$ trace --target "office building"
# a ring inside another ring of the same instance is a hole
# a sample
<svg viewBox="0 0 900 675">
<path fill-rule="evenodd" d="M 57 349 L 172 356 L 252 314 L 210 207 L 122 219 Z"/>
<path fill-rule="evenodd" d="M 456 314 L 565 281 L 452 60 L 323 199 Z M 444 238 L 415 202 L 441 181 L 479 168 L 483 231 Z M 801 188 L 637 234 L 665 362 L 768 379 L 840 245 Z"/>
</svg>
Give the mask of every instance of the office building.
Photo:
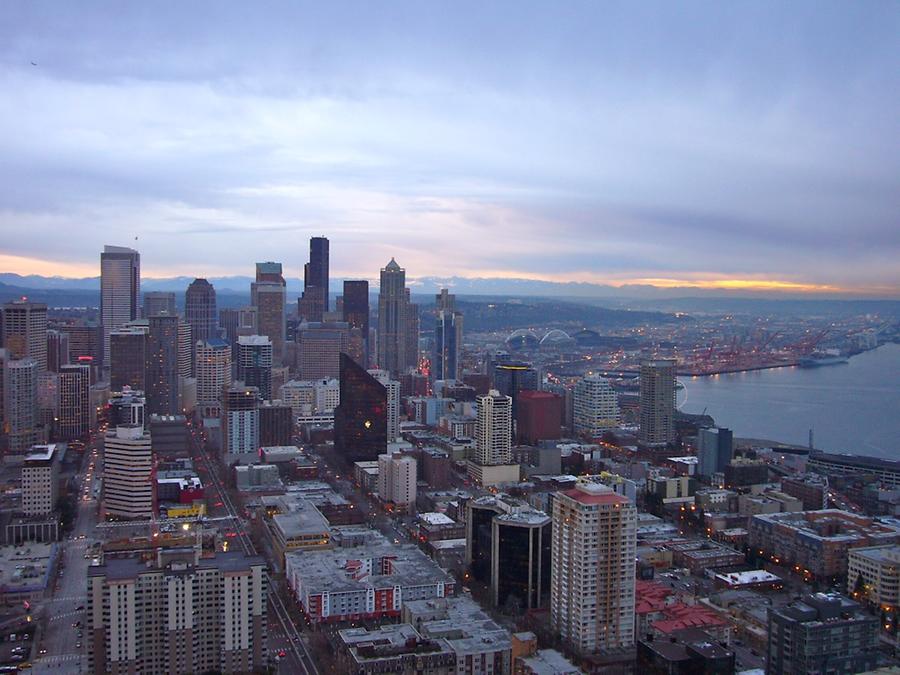
<svg viewBox="0 0 900 675">
<path fill-rule="evenodd" d="M 177 329 L 177 351 L 178 377 L 182 379 L 193 377 L 193 354 L 195 347 L 193 343 L 191 325 L 179 318 Z"/>
<path fill-rule="evenodd" d="M 150 317 L 162 314 L 173 315 L 177 314 L 176 300 L 175 293 L 170 291 L 148 291 L 143 294 L 142 318 L 149 319 Z"/>
<path fill-rule="evenodd" d="M 3 411 L 5 416 L 6 446 L 5 461 L 19 462 L 38 440 L 38 403 L 37 399 L 38 369 L 37 363 L 32 359 L 11 359 L 7 355 L 1 360 L 5 363 L 3 377 L 4 401 Z"/>
<path fill-rule="evenodd" d="M 640 391 L 639 395 L 640 415 L 640 440 L 643 444 L 651 446 L 664 446 L 675 441 L 675 428 L 674 423 L 676 392 L 676 363 L 674 359 L 654 359 L 642 361 L 640 369 Z"/>
<path fill-rule="evenodd" d="M 555 440 L 561 438 L 561 424 L 563 408 L 563 399 L 556 394 L 543 391 L 524 391 L 519 394 L 516 426 L 519 443 L 529 445 L 536 445 L 544 440 Z"/>
<path fill-rule="evenodd" d="M 822 673 L 851 674 L 873 669 L 878 661 L 878 617 L 865 614 L 857 603 L 837 593 L 816 593 L 802 598 L 785 607 L 768 609 L 768 640 L 766 672 L 775 675 L 818 675 Z"/>
<path fill-rule="evenodd" d="M 223 451 L 230 461 L 251 462 L 258 458 L 259 438 L 259 392 L 257 388 L 238 381 L 226 390 L 224 403 L 223 424 Z"/>
<path fill-rule="evenodd" d="M 494 366 L 493 374 L 494 380 L 494 387 L 501 395 L 508 396 L 512 399 L 513 416 L 517 411 L 517 404 L 519 392 L 529 390 L 539 390 L 539 380 L 537 372 L 530 364 L 516 361 L 511 361 L 503 363 L 499 363 Z"/>
<path fill-rule="evenodd" d="M 456 380 L 460 378 L 460 350 L 462 345 L 463 325 L 463 317 L 461 313 L 455 311 L 455 296 L 442 289 L 441 293 L 436 296 L 437 311 L 435 325 L 434 351 L 432 358 L 432 375 L 434 380 Z"/>
<path fill-rule="evenodd" d="M 110 333 L 110 351 L 109 374 L 110 390 L 115 391 L 121 391 L 126 387 L 143 391 L 146 386 L 147 347 L 149 328 L 149 322 L 144 319 L 124 324 Z"/>
<path fill-rule="evenodd" d="M 521 500 L 502 493 L 466 501 L 466 563 L 473 578 L 490 586 L 492 604 L 515 613 L 546 606 L 550 588 L 551 554 L 551 517 Z"/>
<path fill-rule="evenodd" d="M 35 361 L 39 374 L 47 370 L 48 366 L 47 343 L 47 304 L 31 302 L 23 299 L 5 303 L 2 308 L 2 321 L 0 325 L 2 329 L 2 346 L 8 351 L 12 359 L 30 358 Z"/>
<path fill-rule="evenodd" d="M 329 240 L 325 237 L 311 237 L 309 244 L 309 261 L 304 266 L 304 289 L 298 305 L 298 312 L 301 319 L 312 322 L 323 322 L 324 314 L 329 311 Z"/>
<path fill-rule="evenodd" d="M 202 408 L 212 410 L 213 414 L 206 416 L 217 417 L 215 410 L 219 409 L 226 389 L 230 387 L 232 380 L 232 368 L 231 349 L 228 343 L 220 338 L 212 337 L 202 341 L 198 341 L 196 345 L 196 353 L 195 370 L 197 382 L 197 403 Z"/>
<path fill-rule="evenodd" d="M 268 667 L 267 636 L 267 576 L 265 561 L 233 550 L 203 558 L 195 547 L 159 549 L 155 560 L 148 562 L 139 557 L 106 557 L 102 565 L 89 566 L 87 576 L 88 589 L 85 618 L 88 673 L 239 673 L 262 672 Z"/>
<path fill-rule="evenodd" d="M 419 365 L 419 330 L 420 326 L 419 317 L 419 306 L 411 302 L 411 296 L 409 288 L 405 289 L 406 303 L 406 339 L 405 357 L 407 361 L 407 371 L 418 371 Z"/>
<path fill-rule="evenodd" d="M 726 428 L 699 429 L 697 440 L 697 455 L 698 459 L 697 474 L 705 477 L 709 477 L 716 473 L 724 473 L 725 469 L 734 457 L 733 434 L 731 430 Z"/>
<path fill-rule="evenodd" d="M 122 425 L 109 430 L 104 438 L 103 495 L 103 511 L 108 519 L 148 519 L 153 516 L 154 498 L 152 445 L 150 432 L 140 425 Z"/>
<path fill-rule="evenodd" d="M 90 375 L 90 366 L 81 364 L 69 364 L 61 367 L 58 377 L 58 419 L 56 423 L 56 430 L 58 437 L 62 440 L 74 440 L 85 436 L 90 429 L 91 424 Z"/>
<path fill-rule="evenodd" d="M 313 380 L 338 377 L 340 372 L 340 354 L 349 352 L 350 332 L 349 325 L 343 322 L 304 322 L 297 328 L 297 368 L 302 379 Z"/>
<path fill-rule="evenodd" d="M 185 321 L 191 326 L 191 334 L 193 343 L 219 337 L 218 330 L 218 323 L 216 307 L 216 294 L 213 285 L 203 278 L 196 278 L 188 287 L 185 294 Z"/>
<path fill-rule="evenodd" d="M 76 323 L 59 326 L 59 330 L 68 337 L 69 347 L 69 362 L 88 361 L 95 367 L 99 367 L 103 356 L 103 335 L 102 326 L 91 322 Z"/>
<path fill-rule="evenodd" d="M 400 382 L 391 379 L 388 372 L 384 370 L 369 370 L 368 372 L 380 382 L 384 387 L 387 393 L 387 434 L 388 442 L 394 442 L 400 438 L 400 393 L 401 387 Z"/>
<path fill-rule="evenodd" d="M 263 335 L 254 335 L 238 337 L 238 349 L 237 378 L 247 386 L 257 388 L 260 400 L 272 400 L 272 370 L 274 347 L 270 339 Z"/>
<path fill-rule="evenodd" d="M 334 428 L 335 450 L 337 454 L 347 466 L 357 461 L 374 461 L 387 450 L 387 390 L 380 382 L 346 354 L 340 354 L 340 403 L 334 411 Z"/>
<path fill-rule="evenodd" d="M 109 336 L 112 331 L 127 322 L 138 318 L 140 290 L 140 256 L 138 252 L 130 248 L 106 245 L 101 255 L 101 305 L 100 309 L 103 340 L 103 364 L 109 364 Z"/>
<path fill-rule="evenodd" d="M 264 447 L 289 446 L 293 440 L 293 424 L 292 407 L 280 401 L 262 401 L 259 407 L 259 446 Z"/>
<path fill-rule="evenodd" d="M 468 475 L 478 484 L 487 486 L 510 482 L 518 482 L 520 472 L 519 465 L 512 463 L 511 446 L 512 411 L 512 397 L 500 395 L 496 390 L 491 390 L 486 396 L 476 397 L 478 408 L 475 429 L 476 448 L 472 458 L 467 465 Z"/>
<path fill-rule="evenodd" d="M 847 592 L 854 599 L 887 612 L 896 612 L 900 607 L 900 545 L 865 547 L 850 549 L 848 555 Z"/>
<path fill-rule="evenodd" d="M 70 362 L 69 340 L 69 334 L 61 330 L 47 330 L 47 369 L 52 372 L 58 372 L 60 366 L 64 365 Z"/>
<path fill-rule="evenodd" d="M 576 654 L 587 655 L 630 647 L 634 644 L 635 603 L 636 510 L 632 502 L 601 483 L 581 481 L 575 488 L 558 493 L 553 501 L 552 550 L 550 616 L 551 628 Z"/>
<path fill-rule="evenodd" d="M 781 491 L 801 500 L 803 504 L 803 510 L 807 511 L 818 510 L 827 508 L 829 488 L 828 476 L 812 473 L 805 474 L 792 474 L 781 479 Z"/>
<path fill-rule="evenodd" d="M 179 319 L 178 315 L 158 314 L 148 318 L 149 331 L 147 338 L 145 381 L 148 414 L 156 414 L 174 415 L 181 412 L 182 408 L 179 385 Z"/>
<path fill-rule="evenodd" d="M 575 435 L 590 439 L 598 439 L 606 432 L 615 428 L 619 425 L 620 418 L 617 394 L 608 380 L 595 374 L 582 377 L 575 386 L 573 403 L 574 427 Z"/>
<path fill-rule="evenodd" d="M 400 510 L 408 510 L 414 506 L 416 498 L 417 476 L 417 464 L 415 458 L 407 455 L 391 454 L 380 454 L 378 458 L 378 495 L 380 500 L 385 503 L 390 504 Z"/>
<path fill-rule="evenodd" d="M 362 280 L 343 281 L 343 319 L 351 328 L 359 330 L 364 343 L 364 351 L 363 360 L 359 365 L 367 368 L 369 361 L 369 356 L 372 352 L 369 344 L 370 322 L 369 299 L 369 288 L 368 281 Z"/>
<path fill-rule="evenodd" d="M 22 468 L 22 511 L 27 516 L 46 516 L 51 514 L 56 507 L 58 498 L 58 456 L 56 444 L 33 446 L 30 453 L 25 456 Z"/>
<path fill-rule="evenodd" d="M 414 355 L 407 354 L 409 323 L 407 315 L 410 311 L 404 271 L 393 258 L 380 273 L 380 280 L 378 318 L 378 366 L 396 376 L 405 373 L 408 367 L 415 364 Z"/>
<path fill-rule="evenodd" d="M 256 321 L 258 334 L 268 337 L 272 343 L 273 363 L 281 364 L 284 354 L 284 343 L 286 335 L 286 319 L 285 314 L 286 286 L 282 273 L 281 263 L 268 262 L 256 264 L 256 282 L 251 284 L 251 304 L 257 309 L 257 316 Z"/>
</svg>

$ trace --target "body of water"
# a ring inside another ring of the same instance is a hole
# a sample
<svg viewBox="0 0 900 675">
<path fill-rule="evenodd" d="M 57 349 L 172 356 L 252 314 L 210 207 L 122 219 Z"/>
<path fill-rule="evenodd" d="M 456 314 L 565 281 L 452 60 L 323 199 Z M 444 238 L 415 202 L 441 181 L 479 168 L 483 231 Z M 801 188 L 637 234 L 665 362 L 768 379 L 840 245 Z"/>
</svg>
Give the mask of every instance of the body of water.
<svg viewBox="0 0 900 675">
<path fill-rule="evenodd" d="M 685 389 L 679 393 L 679 409 L 688 413 L 706 412 L 721 426 L 731 428 L 736 436 L 764 439 L 806 445 L 810 428 L 814 433 L 814 446 L 821 450 L 900 459 L 900 344 L 886 344 L 877 349 L 854 356 L 845 364 L 806 369 L 795 367 L 702 377 L 680 377 Z"/>
</svg>

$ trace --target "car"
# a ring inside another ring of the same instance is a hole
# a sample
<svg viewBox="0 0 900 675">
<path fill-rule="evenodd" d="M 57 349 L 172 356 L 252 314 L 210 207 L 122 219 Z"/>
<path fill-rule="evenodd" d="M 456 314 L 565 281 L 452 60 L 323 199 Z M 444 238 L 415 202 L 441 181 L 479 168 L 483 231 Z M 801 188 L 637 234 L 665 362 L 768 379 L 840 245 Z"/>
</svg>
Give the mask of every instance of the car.
<svg viewBox="0 0 900 675">
<path fill-rule="evenodd" d="M 282 658 L 286 657 L 287 653 L 285 649 L 282 649 L 278 651 L 278 656 Z"/>
<path fill-rule="evenodd" d="M 44 655 L 48 652 L 47 648 L 41 648 L 39 651 L 39 655 Z"/>
<path fill-rule="evenodd" d="M 76 648 L 80 649 L 82 647 L 82 643 L 81 642 L 77 642 L 76 644 Z"/>
</svg>

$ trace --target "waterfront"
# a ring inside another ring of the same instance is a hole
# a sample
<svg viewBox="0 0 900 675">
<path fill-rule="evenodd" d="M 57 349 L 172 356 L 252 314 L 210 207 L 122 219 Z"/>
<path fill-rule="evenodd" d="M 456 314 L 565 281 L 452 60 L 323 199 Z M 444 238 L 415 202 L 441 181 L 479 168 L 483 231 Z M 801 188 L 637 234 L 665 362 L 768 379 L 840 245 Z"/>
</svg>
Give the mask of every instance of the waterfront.
<svg viewBox="0 0 900 675">
<path fill-rule="evenodd" d="M 846 364 L 807 369 L 792 367 L 699 377 L 679 377 L 686 389 L 679 393 L 680 408 L 686 413 L 699 413 L 705 411 L 715 419 L 717 424 L 733 429 L 736 436 L 771 439 L 783 442 L 807 445 L 809 428 L 814 429 L 814 446 L 827 451 L 877 456 L 892 459 L 900 459 L 900 344 L 888 344 L 850 358 Z"/>
</svg>

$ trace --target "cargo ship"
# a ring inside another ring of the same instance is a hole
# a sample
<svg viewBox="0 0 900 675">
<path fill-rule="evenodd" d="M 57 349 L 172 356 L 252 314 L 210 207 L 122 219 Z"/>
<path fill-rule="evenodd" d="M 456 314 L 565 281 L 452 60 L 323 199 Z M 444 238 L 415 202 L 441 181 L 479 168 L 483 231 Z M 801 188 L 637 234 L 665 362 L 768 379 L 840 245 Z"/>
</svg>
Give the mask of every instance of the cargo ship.
<svg viewBox="0 0 900 675">
<path fill-rule="evenodd" d="M 800 368 L 814 368 L 818 367 L 842 364 L 848 362 L 848 358 L 839 354 L 819 354 L 799 359 L 798 364 Z"/>
</svg>

